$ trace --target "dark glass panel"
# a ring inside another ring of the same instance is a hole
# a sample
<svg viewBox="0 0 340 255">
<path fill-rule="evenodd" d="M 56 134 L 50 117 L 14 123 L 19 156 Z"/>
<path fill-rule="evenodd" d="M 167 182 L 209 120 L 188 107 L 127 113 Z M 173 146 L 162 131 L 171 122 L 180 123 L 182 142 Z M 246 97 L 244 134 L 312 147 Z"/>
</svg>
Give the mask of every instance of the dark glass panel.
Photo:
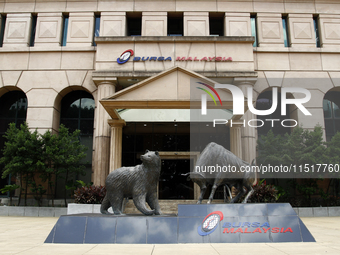
<svg viewBox="0 0 340 255">
<path fill-rule="evenodd" d="M 210 35 L 213 36 L 224 36 L 224 17 L 210 17 L 209 20 L 209 25 Z"/>
<path fill-rule="evenodd" d="M 83 162 L 90 162 L 91 164 L 92 160 L 93 144 L 93 136 L 91 135 L 82 135 L 81 134 L 80 139 L 81 144 L 87 147 L 86 156 L 87 157 L 83 159 Z"/>
<path fill-rule="evenodd" d="M 27 106 L 27 100 L 24 92 L 18 91 L 12 91 L 3 95 L 0 99 L 0 110 L 1 108 L 0 114 L 0 118 L 14 118 L 13 122 L 15 122 L 15 118 L 18 117 L 26 118 Z M 19 114 L 21 116 L 18 116 L 18 112 Z"/>
<path fill-rule="evenodd" d="M 159 199 L 193 199 L 194 195 L 193 182 L 189 181 L 186 176 L 180 175 L 182 174 L 190 172 L 190 159 L 186 159 L 182 160 L 162 160 L 162 167 L 159 185 Z"/>
<path fill-rule="evenodd" d="M 81 101 L 81 112 L 80 114 L 81 118 L 94 118 L 94 114 L 95 104 L 94 100 L 91 98 L 82 98 Z"/>
<path fill-rule="evenodd" d="M 325 99 L 323 101 L 323 108 L 324 114 L 324 118 L 331 118 L 332 116 L 331 106 L 331 102 L 329 100 Z"/>
<path fill-rule="evenodd" d="M 168 36 L 183 36 L 183 17 L 182 15 L 178 17 L 168 17 Z"/>
<path fill-rule="evenodd" d="M 80 122 L 80 126 L 79 129 L 81 130 L 81 134 L 83 135 L 87 134 L 85 135 L 91 135 L 92 137 L 93 133 L 93 119 L 87 120 L 82 120 L 81 118 Z"/>
<path fill-rule="evenodd" d="M 78 130 L 78 119 L 61 119 L 60 124 L 62 124 L 69 129 L 69 132 L 74 132 L 77 128 Z"/>
<path fill-rule="evenodd" d="M 258 46 L 257 39 L 257 31 L 256 20 L 256 16 L 251 16 L 251 32 L 253 37 L 254 35 L 255 39 L 255 40 L 253 44 L 253 47 L 257 47 Z"/>
<path fill-rule="evenodd" d="M 130 36 L 141 36 L 141 30 L 142 18 L 140 17 L 132 17 L 134 18 L 128 17 L 127 20 L 127 35 Z"/>
<path fill-rule="evenodd" d="M 122 147 L 123 151 L 128 152 L 134 152 L 135 148 L 135 135 L 131 134 L 123 134 L 123 138 L 122 141 L 123 139 Z"/>
<path fill-rule="evenodd" d="M 334 118 L 340 118 L 340 111 L 339 106 L 335 103 L 331 103 L 333 104 L 333 108 Z"/>
<path fill-rule="evenodd" d="M 134 166 L 135 164 L 135 157 L 136 159 L 135 153 L 127 153 L 123 152 L 122 155 L 122 166 Z"/>
</svg>

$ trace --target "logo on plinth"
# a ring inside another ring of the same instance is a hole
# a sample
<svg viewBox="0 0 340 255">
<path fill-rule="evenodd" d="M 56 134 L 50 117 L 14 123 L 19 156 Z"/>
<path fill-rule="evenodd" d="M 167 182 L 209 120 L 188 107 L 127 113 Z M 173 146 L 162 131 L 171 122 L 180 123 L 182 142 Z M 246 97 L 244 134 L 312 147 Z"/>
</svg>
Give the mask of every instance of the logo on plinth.
<svg viewBox="0 0 340 255">
<path fill-rule="evenodd" d="M 206 216 L 202 223 L 203 224 L 198 227 L 198 234 L 202 236 L 205 236 L 210 234 L 215 231 L 217 227 L 219 222 L 223 220 L 223 213 L 219 211 L 214 211 Z"/>
</svg>

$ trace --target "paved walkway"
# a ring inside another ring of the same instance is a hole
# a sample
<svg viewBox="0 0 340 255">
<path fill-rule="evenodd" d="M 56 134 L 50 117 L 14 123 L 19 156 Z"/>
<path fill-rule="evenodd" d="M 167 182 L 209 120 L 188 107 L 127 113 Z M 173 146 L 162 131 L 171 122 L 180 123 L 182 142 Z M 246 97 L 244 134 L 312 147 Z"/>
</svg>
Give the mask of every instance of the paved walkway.
<svg viewBox="0 0 340 255">
<path fill-rule="evenodd" d="M 70 254 L 74 255 L 83 254 L 91 255 L 112 254 L 134 254 L 166 255 L 183 254 L 187 255 L 196 254 L 202 254 L 207 255 L 214 254 L 251 254 L 260 255 L 273 254 L 277 255 L 284 254 L 318 254 L 340 255 L 340 217 L 325 217 L 301 218 L 317 241 L 316 243 L 275 243 L 245 244 L 178 244 L 168 245 L 160 244 L 154 245 L 150 244 L 138 245 L 112 244 L 44 244 L 44 241 L 56 222 L 57 218 L 17 217 L 0 217 L 0 254 L 22 254 L 47 255 L 52 254 L 65 255 Z"/>
</svg>

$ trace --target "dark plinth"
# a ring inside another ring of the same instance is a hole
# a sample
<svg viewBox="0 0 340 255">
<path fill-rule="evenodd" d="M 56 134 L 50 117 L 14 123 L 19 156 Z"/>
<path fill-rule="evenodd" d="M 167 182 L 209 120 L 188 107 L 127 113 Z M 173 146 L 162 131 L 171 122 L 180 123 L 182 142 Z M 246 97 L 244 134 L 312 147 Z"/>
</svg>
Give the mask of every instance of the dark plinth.
<svg viewBox="0 0 340 255">
<path fill-rule="evenodd" d="M 267 243 L 276 242 L 315 242 L 314 238 L 289 204 L 203 204 L 199 205 L 178 205 L 178 216 L 174 215 L 145 216 L 143 215 L 126 215 L 120 216 L 96 214 L 82 214 L 61 216 L 49 235 L 44 243 L 122 243 L 141 244 L 145 243 L 154 244 L 177 243 L 246 243 L 263 242 Z M 204 218 L 213 212 L 217 212 L 224 217 L 219 221 L 214 230 L 203 236 L 199 234 Z"/>
</svg>

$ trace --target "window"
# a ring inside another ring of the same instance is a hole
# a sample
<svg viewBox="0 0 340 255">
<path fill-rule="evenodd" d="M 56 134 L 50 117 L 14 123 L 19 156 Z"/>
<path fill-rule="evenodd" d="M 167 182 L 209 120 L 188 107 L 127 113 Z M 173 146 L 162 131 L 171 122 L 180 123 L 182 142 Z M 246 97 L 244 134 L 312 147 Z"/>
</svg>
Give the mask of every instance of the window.
<svg viewBox="0 0 340 255">
<path fill-rule="evenodd" d="M 95 103 L 93 98 L 91 94 L 87 92 L 79 90 L 80 91 L 74 91 L 68 94 L 62 99 L 61 104 L 61 116 L 60 123 L 65 125 L 71 133 L 77 129 L 81 131 L 79 139 L 82 144 L 88 147 L 87 154 L 86 159 L 85 157 L 84 162 L 90 162 L 86 166 L 86 177 L 81 177 L 83 181 L 87 183 L 91 182 L 92 164 L 93 133 L 94 117 Z"/>
<path fill-rule="evenodd" d="M 183 27 L 183 13 L 168 13 L 168 33 L 167 31 L 168 36 L 183 36 L 184 32 Z"/>
<path fill-rule="evenodd" d="M 319 32 L 318 17 L 319 16 L 313 16 L 314 29 L 316 38 L 315 37 L 316 41 L 316 47 L 321 47 Z"/>
<path fill-rule="evenodd" d="M 0 157 L 2 157 L 2 150 L 4 146 L 5 140 L 3 136 L 7 130 L 10 123 L 15 123 L 17 128 L 26 120 L 27 106 L 27 99 L 25 93 L 21 91 L 12 91 L 7 93 L 0 97 L 0 110 L 1 108 L 0 115 Z M 11 178 L 9 175 L 9 179 L 4 179 L 0 178 L 0 189 L 7 185 L 11 183 Z M 0 165 L 0 174 L 1 176 L 3 167 L 4 166 Z M 2 195 L 0 192 L 0 196 Z"/>
<path fill-rule="evenodd" d="M 216 13 L 210 13 L 209 16 L 209 26 L 210 36 L 224 36 L 224 14 Z"/>
<path fill-rule="evenodd" d="M 31 29 L 30 38 L 30 42 L 29 46 L 32 47 L 34 46 L 35 39 L 36 29 L 37 20 L 37 16 L 36 14 L 32 14 L 32 22 Z"/>
<path fill-rule="evenodd" d="M 99 37 L 100 31 L 100 14 L 96 14 L 95 17 L 94 32 L 93 41 L 93 45 L 96 46 L 95 39 L 95 37 Z"/>
<path fill-rule="evenodd" d="M 3 45 L 4 33 L 6 21 L 6 16 L 7 15 L 3 14 L 1 16 L 1 20 L 0 35 L 0 47 L 4 46 Z"/>
<path fill-rule="evenodd" d="M 282 19 L 283 29 L 284 41 L 284 45 L 285 47 L 289 47 L 289 42 L 288 29 L 287 16 L 283 16 Z"/>
<path fill-rule="evenodd" d="M 250 17 L 251 23 L 251 32 L 253 37 L 254 35 L 255 40 L 253 44 L 253 47 L 258 47 L 257 34 L 256 16 L 257 15 L 251 15 L 251 19 Z"/>
<path fill-rule="evenodd" d="M 283 135 L 286 133 L 290 133 L 290 128 L 283 127 L 280 123 L 282 120 L 286 119 L 290 119 L 289 108 L 287 104 L 286 113 L 288 113 L 284 116 L 281 115 L 281 95 L 279 92 L 277 96 L 278 98 L 277 107 L 275 111 L 271 114 L 262 116 L 258 115 L 257 119 L 264 121 L 260 123 L 258 121 L 257 125 L 259 126 L 263 123 L 265 124 L 261 127 L 257 127 L 259 137 L 259 139 L 261 135 L 266 135 L 269 131 L 270 129 L 276 135 Z M 273 100 L 272 99 L 272 91 L 265 91 L 260 94 L 257 99 L 256 104 L 256 109 L 259 110 L 266 110 L 271 108 Z M 271 121 L 266 121 L 266 119 L 276 119 L 280 121 L 274 121 L 273 126 Z M 293 125 L 293 123 L 288 123 L 288 121 L 284 124 L 287 125 Z"/>
<path fill-rule="evenodd" d="M 325 96 L 323 102 L 324 119 L 325 123 L 326 141 L 330 141 L 333 136 L 338 132 L 340 131 L 340 92 L 334 91 L 329 91 Z"/>
<path fill-rule="evenodd" d="M 132 14 L 127 13 L 127 35 L 130 36 L 141 36 L 142 26 L 142 17 L 141 13 L 130 13 Z"/>
<path fill-rule="evenodd" d="M 63 17 L 63 26 L 62 35 L 61 46 L 66 46 L 67 38 L 68 26 L 69 16 L 68 14 L 64 14 Z"/>
</svg>

